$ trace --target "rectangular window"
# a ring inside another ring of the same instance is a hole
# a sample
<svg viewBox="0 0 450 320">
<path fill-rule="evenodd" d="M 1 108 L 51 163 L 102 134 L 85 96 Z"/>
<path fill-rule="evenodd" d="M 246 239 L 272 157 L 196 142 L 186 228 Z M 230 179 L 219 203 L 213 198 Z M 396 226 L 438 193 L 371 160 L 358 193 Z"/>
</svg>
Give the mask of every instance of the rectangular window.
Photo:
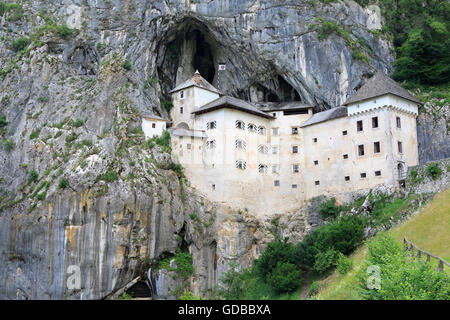
<svg viewBox="0 0 450 320">
<path fill-rule="evenodd" d="M 297 184 L 292 184 L 292 188 L 295 188 L 293 189 L 297 188 Z"/>
<path fill-rule="evenodd" d="M 272 128 L 272 132 L 273 136 L 278 136 L 278 128 Z"/>
<path fill-rule="evenodd" d="M 360 176 L 362 179 L 366 178 L 366 173 L 361 173 Z"/>
<path fill-rule="evenodd" d="M 217 127 L 217 121 L 210 121 L 212 122 L 207 122 L 206 127 L 207 131 L 208 130 L 216 129 Z"/>
<path fill-rule="evenodd" d="M 187 144 L 187 149 L 190 150 L 191 148 L 191 144 Z"/>
<path fill-rule="evenodd" d="M 276 146 L 272 146 L 272 154 L 278 154 L 278 147 Z"/>
<path fill-rule="evenodd" d="M 292 149 L 293 154 L 294 153 L 298 153 L 298 146 L 293 146 Z"/>
<path fill-rule="evenodd" d="M 344 154 L 343 157 L 343 159 L 348 159 L 348 154 Z"/>
<path fill-rule="evenodd" d="M 320 185 L 320 181 L 315 181 L 315 185 Z"/>
<path fill-rule="evenodd" d="M 298 173 L 299 171 L 299 165 L 297 164 L 293 164 L 293 173 Z"/>
<path fill-rule="evenodd" d="M 345 176 L 345 181 L 350 181 L 350 176 Z"/>
<path fill-rule="evenodd" d="M 183 107 L 180 107 L 180 114 L 183 114 Z"/>
<path fill-rule="evenodd" d="M 313 142 L 316 143 L 318 141 L 317 138 L 313 138 Z"/>
<path fill-rule="evenodd" d="M 280 185 L 280 181 L 278 180 L 274 180 L 274 186 L 279 187 Z"/>
<path fill-rule="evenodd" d="M 399 153 L 403 153 L 402 142 L 398 141 L 398 151 Z"/>
<path fill-rule="evenodd" d="M 267 169 L 267 165 L 261 164 L 259 164 L 258 168 L 258 172 L 261 173 L 267 173 L 268 167 Z"/>
<path fill-rule="evenodd" d="M 396 117 L 396 124 L 397 128 L 401 128 L 401 121 L 400 117 Z"/>
<path fill-rule="evenodd" d="M 237 120 L 236 119 L 235 126 L 238 129 L 245 130 L 245 123 L 243 121 Z"/>
<path fill-rule="evenodd" d="M 184 99 L 184 91 L 180 91 L 180 99 Z"/>
<path fill-rule="evenodd" d="M 216 188 L 215 184 L 212 184 L 212 190 L 215 190 L 215 186 Z"/>
<path fill-rule="evenodd" d="M 318 165 L 318 160 L 315 160 L 314 163 L 314 165 Z"/>
<path fill-rule="evenodd" d="M 374 153 L 379 153 L 381 152 L 380 143 L 381 142 L 374 142 Z"/>
<path fill-rule="evenodd" d="M 236 163 L 236 168 L 244 170 L 246 169 L 246 162 L 242 160 L 237 160 Z"/>
<path fill-rule="evenodd" d="M 360 156 L 364 156 L 364 145 L 359 145 L 358 148 L 358 155 Z"/>
<path fill-rule="evenodd" d="M 298 127 L 292 127 L 292 133 L 293 135 L 297 135 L 298 133 Z"/>
<path fill-rule="evenodd" d="M 272 165 L 272 173 L 278 173 L 278 165 Z"/>
<path fill-rule="evenodd" d="M 345 131 L 342 131 L 342 135 L 345 136 L 347 135 L 347 130 L 343 130 Z"/>
<path fill-rule="evenodd" d="M 152 123 L 152 128 L 156 128 L 156 124 L 154 123 Z"/>
<path fill-rule="evenodd" d="M 378 117 L 373 117 L 372 120 L 372 128 L 378 128 Z"/>
<path fill-rule="evenodd" d="M 375 176 L 381 176 L 381 171 L 375 171 Z"/>
<path fill-rule="evenodd" d="M 273 117 L 276 117 L 276 113 L 273 113 Z"/>
<path fill-rule="evenodd" d="M 357 122 L 357 132 L 359 132 L 363 131 L 363 122 L 364 121 L 360 120 L 358 121 Z"/>
</svg>

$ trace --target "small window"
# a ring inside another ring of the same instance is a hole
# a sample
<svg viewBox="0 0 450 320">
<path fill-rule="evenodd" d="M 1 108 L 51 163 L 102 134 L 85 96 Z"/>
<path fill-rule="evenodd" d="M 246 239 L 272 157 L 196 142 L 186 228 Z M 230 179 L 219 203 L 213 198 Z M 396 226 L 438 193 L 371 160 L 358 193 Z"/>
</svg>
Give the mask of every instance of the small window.
<svg viewBox="0 0 450 320">
<path fill-rule="evenodd" d="M 318 141 L 317 138 L 313 138 L 313 142 L 316 143 Z"/>
<path fill-rule="evenodd" d="M 212 122 L 207 122 L 206 127 L 207 131 L 208 130 L 216 129 L 217 127 L 217 121 L 210 121 Z"/>
<path fill-rule="evenodd" d="M 152 128 L 156 128 L 156 123 L 152 123 Z"/>
<path fill-rule="evenodd" d="M 364 145 L 359 145 L 358 148 L 358 155 L 360 156 L 364 156 Z"/>
<path fill-rule="evenodd" d="M 342 135 L 345 136 L 347 135 L 347 130 L 343 130 L 345 131 L 342 131 Z"/>
<path fill-rule="evenodd" d="M 360 120 L 358 121 L 357 122 L 357 132 L 359 132 L 363 131 L 363 122 L 364 121 Z"/>
<path fill-rule="evenodd" d="M 212 190 L 215 190 L 216 188 L 215 184 L 212 184 Z"/>
<path fill-rule="evenodd" d="M 320 181 L 315 181 L 315 185 L 320 185 Z"/>
<path fill-rule="evenodd" d="M 381 176 L 381 171 L 377 170 L 379 171 L 375 171 L 375 176 Z"/>
<path fill-rule="evenodd" d="M 299 165 L 297 164 L 293 164 L 293 173 L 298 173 L 299 171 Z"/>
<path fill-rule="evenodd" d="M 180 98 L 180 99 L 184 99 L 185 95 L 184 96 L 184 91 L 180 91 L 180 96 L 179 94 Z"/>
<path fill-rule="evenodd" d="M 244 149 L 245 151 L 246 147 L 246 142 L 242 140 L 238 139 L 236 139 L 235 142 L 235 148 L 238 149 Z"/>
<path fill-rule="evenodd" d="M 206 148 L 209 149 L 214 149 L 216 146 L 216 141 L 214 140 L 209 140 L 211 141 L 207 141 L 206 144 Z"/>
<path fill-rule="evenodd" d="M 258 148 L 258 152 L 264 154 L 268 154 L 268 147 L 265 145 L 259 145 Z"/>
<path fill-rule="evenodd" d="M 360 176 L 362 179 L 366 178 L 366 173 L 361 173 Z"/>
<path fill-rule="evenodd" d="M 350 176 L 345 176 L 345 181 L 350 181 Z"/>
<path fill-rule="evenodd" d="M 297 184 L 292 184 L 292 188 L 295 189 L 297 188 Z"/>
<path fill-rule="evenodd" d="M 236 168 L 243 170 L 247 169 L 246 168 L 246 162 L 242 160 L 237 160 L 236 163 Z"/>
<path fill-rule="evenodd" d="M 263 135 L 265 136 L 266 134 L 266 128 L 262 126 L 259 126 L 258 129 L 258 134 Z"/>
<path fill-rule="evenodd" d="M 237 120 L 236 119 L 235 126 L 238 129 L 245 130 L 245 123 L 243 121 Z"/>
<path fill-rule="evenodd" d="M 267 173 L 268 169 L 267 165 L 261 164 L 259 164 L 258 168 L 258 172 L 261 173 Z"/>
<path fill-rule="evenodd" d="M 272 132 L 273 136 L 278 136 L 278 128 L 272 128 Z"/>
<path fill-rule="evenodd" d="M 403 153 L 402 142 L 400 141 L 398 141 L 398 151 L 399 153 Z"/>
<path fill-rule="evenodd" d="M 401 121 L 400 117 L 396 117 L 396 124 L 397 128 L 401 128 Z"/>
<path fill-rule="evenodd" d="M 378 117 L 373 117 L 372 120 L 372 128 L 378 128 Z"/>
<path fill-rule="evenodd" d="M 343 159 L 348 159 L 348 154 L 344 154 L 343 157 Z"/>
<path fill-rule="evenodd" d="M 272 165 L 272 173 L 278 173 L 278 165 Z"/>
<path fill-rule="evenodd" d="M 276 117 L 276 113 L 273 113 L 273 117 Z"/>
<path fill-rule="evenodd" d="M 187 144 L 187 149 L 190 150 L 191 148 L 191 144 Z"/>
<path fill-rule="evenodd" d="M 183 107 L 180 107 L 180 114 L 183 114 Z"/>
<path fill-rule="evenodd" d="M 292 149 L 292 153 L 298 153 L 298 146 L 293 146 Z"/>
<path fill-rule="evenodd" d="M 279 187 L 280 185 L 280 181 L 278 180 L 274 180 L 274 185 L 275 187 Z"/>
<path fill-rule="evenodd" d="M 278 147 L 276 146 L 272 146 L 272 154 L 278 154 Z"/>
<path fill-rule="evenodd" d="M 257 128 L 256 125 L 255 125 L 251 123 L 250 122 L 247 126 L 248 131 L 253 132 L 257 132 Z"/>
<path fill-rule="evenodd" d="M 380 142 L 374 142 L 374 153 L 380 153 L 381 149 L 380 146 Z"/>
<path fill-rule="evenodd" d="M 298 127 L 292 127 L 292 133 L 293 135 L 297 135 L 298 133 Z"/>
<path fill-rule="evenodd" d="M 314 163 L 314 165 L 318 165 L 318 160 L 315 160 Z"/>
</svg>

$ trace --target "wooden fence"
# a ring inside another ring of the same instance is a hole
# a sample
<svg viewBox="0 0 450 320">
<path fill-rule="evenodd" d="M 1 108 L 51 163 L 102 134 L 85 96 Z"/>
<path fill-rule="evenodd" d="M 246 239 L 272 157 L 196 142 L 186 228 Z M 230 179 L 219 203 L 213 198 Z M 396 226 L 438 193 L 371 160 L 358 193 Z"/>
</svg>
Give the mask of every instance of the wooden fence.
<svg viewBox="0 0 450 320">
<path fill-rule="evenodd" d="M 437 271 L 443 271 L 445 265 L 450 268 L 450 264 L 441 258 L 433 255 L 430 253 L 423 250 L 422 250 L 415 245 L 404 237 L 404 245 L 406 249 L 406 251 L 411 251 L 412 255 L 416 255 L 417 258 L 420 259 L 422 255 L 426 256 L 426 262 L 430 262 L 431 258 L 437 259 L 439 261 L 438 264 Z M 417 250 L 417 254 L 414 254 L 414 250 Z"/>
</svg>

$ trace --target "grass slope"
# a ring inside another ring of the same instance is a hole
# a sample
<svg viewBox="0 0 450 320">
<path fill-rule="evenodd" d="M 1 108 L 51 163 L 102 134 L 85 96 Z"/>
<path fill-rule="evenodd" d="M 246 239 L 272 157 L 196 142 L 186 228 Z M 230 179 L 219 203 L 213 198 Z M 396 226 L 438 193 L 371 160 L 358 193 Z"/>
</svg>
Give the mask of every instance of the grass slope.
<svg viewBox="0 0 450 320">
<path fill-rule="evenodd" d="M 450 188 L 436 195 L 433 199 L 420 213 L 404 223 L 387 232 L 399 241 L 403 241 L 404 236 L 420 248 L 444 259 L 450 262 L 450 235 L 448 231 L 450 226 Z M 341 275 L 336 271 L 326 278 L 320 281 L 322 288 L 316 298 L 322 300 L 356 300 L 361 299 L 357 292 L 358 281 L 355 276 L 361 267 L 365 260 L 368 252 L 367 246 L 362 244 L 350 257 L 353 261 L 353 269 L 345 275 Z M 449 273 L 448 267 L 444 269 Z M 432 264 L 437 265 L 437 263 Z"/>
</svg>

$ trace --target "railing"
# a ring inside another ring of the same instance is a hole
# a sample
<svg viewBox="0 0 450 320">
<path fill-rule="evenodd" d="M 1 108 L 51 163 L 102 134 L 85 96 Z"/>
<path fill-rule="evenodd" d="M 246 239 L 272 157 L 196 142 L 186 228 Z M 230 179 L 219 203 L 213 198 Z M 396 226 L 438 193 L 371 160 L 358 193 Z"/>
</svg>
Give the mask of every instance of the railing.
<svg viewBox="0 0 450 320">
<path fill-rule="evenodd" d="M 426 262 L 430 262 L 431 258 L 437 259 L 439 262 L 436 271 L 443 271 L 445 265 L 450 268 L 450 264 L 441 258 L 433 255 L 430 253 L 423 250 L 422 250 L 413 244 L 412 242 L 408 241 L 406 237 L 404 237 L 404 245 L 406 249 L 406 251 L 410 251 L 410 249 L 413 256 L 414 254 L 414 249 L 418 251 L 417 252 L 416 256 L 419 260 L 421 258 L 422 254 L 426 256 Z"/>
</svg>

